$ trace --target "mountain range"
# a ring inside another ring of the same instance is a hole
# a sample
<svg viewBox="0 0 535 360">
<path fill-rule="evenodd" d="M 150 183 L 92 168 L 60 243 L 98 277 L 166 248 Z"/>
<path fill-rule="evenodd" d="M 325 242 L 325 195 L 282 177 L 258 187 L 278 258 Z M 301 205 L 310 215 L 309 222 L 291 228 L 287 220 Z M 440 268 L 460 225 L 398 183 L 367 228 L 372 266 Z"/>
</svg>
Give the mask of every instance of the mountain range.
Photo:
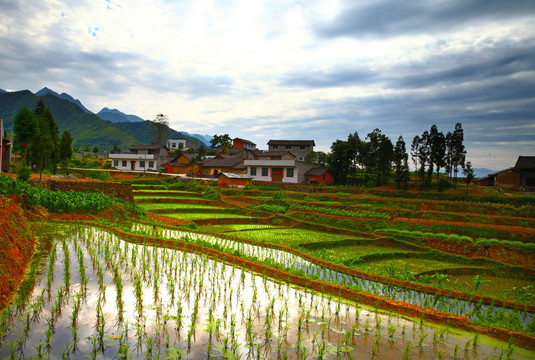
<svg viewBox="0 0 535 360">
<path fill-rule="evenodd" d="M 125 114 L 116 109 L 103 108 L 99 113 L 94 114 L 82 105 L 80 101 L 65 93 L 60 94 L 46 87 L 34 94 L 28 90 L 8 92 L 0 89 L 0 115 L 3 119 L 5 129 L 10 129 L 13 125 L 14 116 L 24 107 L 34 110 L 39 99 L 43 99 L 45 105 L 49 107 L 61 132 L 66 130 L 70 132 L 73 138 L 73 145 L 78 145 L 82 147 L 95 145 L 102 150 L 107 149 L 108 151 L 116 144 L 123 149 L 128 149 L 131 145 L 150 144 L 153 139 L 150 135 L 151 121 L 146 121 L 137 116 Z M 169 127 L 169 136 L 182 138 L 207 146 L 206 135 L 191 135 L 186 132 L 179 132 Z"/>
</svg>

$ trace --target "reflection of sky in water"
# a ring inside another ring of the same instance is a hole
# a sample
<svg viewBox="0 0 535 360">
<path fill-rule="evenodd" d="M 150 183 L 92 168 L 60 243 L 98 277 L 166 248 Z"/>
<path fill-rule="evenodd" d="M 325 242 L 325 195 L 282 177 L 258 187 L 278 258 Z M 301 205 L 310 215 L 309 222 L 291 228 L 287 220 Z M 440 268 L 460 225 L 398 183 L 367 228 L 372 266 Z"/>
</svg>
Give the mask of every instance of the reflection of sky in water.
<svg viewBox="0 0 535 360">
<path fill-rule="evenodd" d="M 172 250 L 126 243 L 102 231 L 86 229 L 87 238 L 74 236 L 67 240 L 70 260 L 70 281 L 69 294 L 62 303 L 61 312 L 55 323 L 55 334 L 51 342 L 51 358 L 61 358 L 63 352 L 70 351 L 70 359 L 86 359 L 93 349 L 92 337 L 96 337 L 97 307 L 102 290 L 99 285 L 98 267 L 103 269 L 105 302 L 101 302 L 105 321 L 105 352 L 97 354 L 96 359 L 117 358 L 119 337 L 128 335 L 126 341 L 134 358 L 144 358 L 151 340 L 155 351 L 165 358 L 166 344 L 186 351 L 196 293 L 198 297 L 198 317 L 193 344 L 188 359 L 205 359 L 210 337 L 207 330 L 210 308 L 213 318 L 221 321 L 219 331 L 214 333 L 212 339 L 212 353 L 218 353 L 217 346 L 222 346 L 225 337 L 229 336 L 231 315 L 235 318 L 237 352 L 244 358 L 260 350 L 263 358 L 277 358 L 278 339 L 286 335 L 288 343 L 284 345 L 290 358 L 296 358 L 298 350 L 295 345 L 301 337 L 301 345 L 316 352 L 322 342 L 327 342 L 333 359 L 333 351 L 355 324 L 359 311 L 358 322 L 353 335 L 347 338 L 353 356 L 369 356 L 375 339 L 381 336 L 380 355 L 386 358 L 399 358 L 407 341 L 417 345 L 420 333 L 427 334 L 426 344 L 421 353 L 421 358 L 437 358 L 437 351 L 452 355 L 456 344 L 463 347 L 468 337 L 448 333 L 446 343 L 432 345 L 434 328 L 425 326 L 420 330 L 420 325 L 408 320 L 338 303 L 336 297 L 321 297 L 304 290 L 287 287 L 285 283 L 275 283 L 258 275 L 195 255 Z M 22 347 L 25 357 L 35 356 L 38 343 L 43 344 L 51 315 L 50 311 L 57 300 L 59 288 L 65 286 L 63 245 L 58 241 L 50 301 L 46 296 L 48 261 L 44 261 L 42 278 L 37 282 L 28 305 L 14 320 L 0 350 L 2 358 L 9 357 L 11 343 L 16 344 L 23 330 L 25 315 L 39 299 L 45 293 L 45 303 L 38 319 L 32 320 L 30 332 Z M 87 292 L 82 304 L 78 320 L 78 338 L 76 354 L 72 349 L 71 317 L 77 293 L 81 292 L 78 251 L 82 254 L 87 280 Z M 144 325 L 141 341 L 142 347 L 138 347 L 138 313 L 136 307 L 135 276 L 144 278 L 142 292 Z M 117 266 L 123 287 L 124 321 L 122 325 L 117 323 L 117 292 L 112 269 L 113 265 Z M 478 349 L 476 359 L 499 354 L 501 349 L 482 344 Z M 254 332 L 253 348 L 247 348 L 247 319 L 249 312 L 253 319 L 251 328 Z M 266 342 L 266 314 L 272 303 L 271 339 Z M 182 307 L 182 326 L 179 332 L 175 331 L 178 298 Z M 156 268 L 160 270 L 157 279 L 159 300 L 154 301 Z M 171 303 L 171 282 L 175 282 L 175 303 Z M 392 341 L 388 341 L 388 331 L 393 327 L 397 328 Z M 107 251 L 110 255 L 108 265 L 104 255 Z M 161 308 L 161 317 L 158 322 L 157 308 Z M 136 258 L 136 266 L 132 260 L 134 253 Z M 300 318 L 302 327 L 298 328 Z M 279 323 L 280 313 L 283 317 Z"/>
<path fill-rule="evenodd" d="M 473 302 L 429 294 L 393 285 L 378 282 L 352 276 L 314 264 L 294 254 L 283 251 L 198 233 L 151 226 L 134 222 L 131 229 L 144 234 L 151 233 L 164 238 L 207 242 L 228 253 L 238 250 L 243 255 L 257 258 L 262 261 L 267 260 L 273 261 L 284 266 L 289 269 L 300 270 L 307 275 L 317 276 L 320 280 L 338 284 L 381 296 L 440 311 L 468 317 L 475 320 L 478 314 L 487 312 L 494 313 L 502 311 L 504 308 L 498 306 L 490 307 L 482 304 L 480 311 L 473 311 L 474 306 Z M 518 311 L 517 313 L 525 326 L 532 321 L 533 313 Z M 505 309 L 509 313 L 515 310 Z"/>
</svg>

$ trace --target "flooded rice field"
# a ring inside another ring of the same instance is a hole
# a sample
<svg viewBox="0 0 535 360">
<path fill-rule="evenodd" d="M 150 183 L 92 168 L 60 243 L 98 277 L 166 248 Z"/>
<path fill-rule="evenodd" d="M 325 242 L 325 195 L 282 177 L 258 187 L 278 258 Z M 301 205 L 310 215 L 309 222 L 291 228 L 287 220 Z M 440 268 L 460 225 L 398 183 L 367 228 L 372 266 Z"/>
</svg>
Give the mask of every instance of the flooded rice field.
<svg viewBox="0 0 535 360">
<path fill-rule="evenodd" d="M 336 297 L 315 293 L 208 257 L 167 248 L 130 243 L 110 233 L 97 228 L 80 226 L 61 226 L 57 224 L 42 232 L 51 249 L 43 256 L 28 294 L 19 294 L 13 305 L 2 312 L 0 319 L 0 357 L 22 359 L 269 359 L 451 359 L 530 358 L 533 354 L 476 334 L 464 333 L 451 328 L 432 325 L 345 301 Z"/>
</svg>

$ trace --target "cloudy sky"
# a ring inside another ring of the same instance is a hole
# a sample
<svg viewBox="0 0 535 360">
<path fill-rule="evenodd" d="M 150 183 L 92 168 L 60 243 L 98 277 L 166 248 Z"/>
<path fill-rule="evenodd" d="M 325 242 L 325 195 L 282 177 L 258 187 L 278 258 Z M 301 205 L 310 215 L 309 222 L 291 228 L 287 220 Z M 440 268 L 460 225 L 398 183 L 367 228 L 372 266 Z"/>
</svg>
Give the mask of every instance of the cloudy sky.
<svg viewBox="0 0 535 360">
<path fill-rule="evenodd" d="M 518 155 L 535 155 L 535 0 L 379 0 L 183 1 L 161 0 L 0 0 L 0 88 L 10 91 L 28 89 L 35 92 L 46 86 L 60 93 L 65 92 L 78 99 L 94 113 L 107 106 L 151 120 L 159 113 L 165 113 L 176 130 L 212 135 L 225 133 L 253 141 L 262 149 L 270 139 L 314 139 L 318 150 L 328 151 L 332 143 L 356 131 L 363 138 L 376 127 L 395 141 L 402 134 L 409 147 L 413 137 L 436 124 L 443 133 L 453 130 L 456 121 L 463 125 L 468 156 L 474 166 L 499 170 L 513 165 Z"/>
</svg>

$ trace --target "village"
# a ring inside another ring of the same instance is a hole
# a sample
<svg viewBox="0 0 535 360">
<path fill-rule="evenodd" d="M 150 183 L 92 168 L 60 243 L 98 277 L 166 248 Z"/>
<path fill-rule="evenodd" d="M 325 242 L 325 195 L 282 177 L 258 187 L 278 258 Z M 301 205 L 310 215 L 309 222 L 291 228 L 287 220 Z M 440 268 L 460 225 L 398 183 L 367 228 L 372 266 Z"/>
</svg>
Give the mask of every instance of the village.
<svg viewBox="0 0 535 360">
<path fill-rule="evenodd" d="M 220 187 L 237 186 L 244 186 L 253 182 L 268 182 L 292 184 L 325 185 L 331 185 L 335 182 L 331 173 L 325 168 L 314 162 L 305 161 L 307 154 L 314 152 L 315 140 L 269 140 L 267 150 L 260 150 L 254 142 L 239 138 L 233 139 L 233 146 L 226 151 L 218 149 L 215 155 L 199 156 L 196 143 L 182 139 L 168 139 L 166 146 L 155 143 L 148 145 L 135 145 L 131 146 L 128 153 L 108 154 L 111 161 L 111 168 L 124 171 L 161 171 L 168 174 L 179 174 L 192 177 L 199 177 L 217 179 Z"/>
</svg>

